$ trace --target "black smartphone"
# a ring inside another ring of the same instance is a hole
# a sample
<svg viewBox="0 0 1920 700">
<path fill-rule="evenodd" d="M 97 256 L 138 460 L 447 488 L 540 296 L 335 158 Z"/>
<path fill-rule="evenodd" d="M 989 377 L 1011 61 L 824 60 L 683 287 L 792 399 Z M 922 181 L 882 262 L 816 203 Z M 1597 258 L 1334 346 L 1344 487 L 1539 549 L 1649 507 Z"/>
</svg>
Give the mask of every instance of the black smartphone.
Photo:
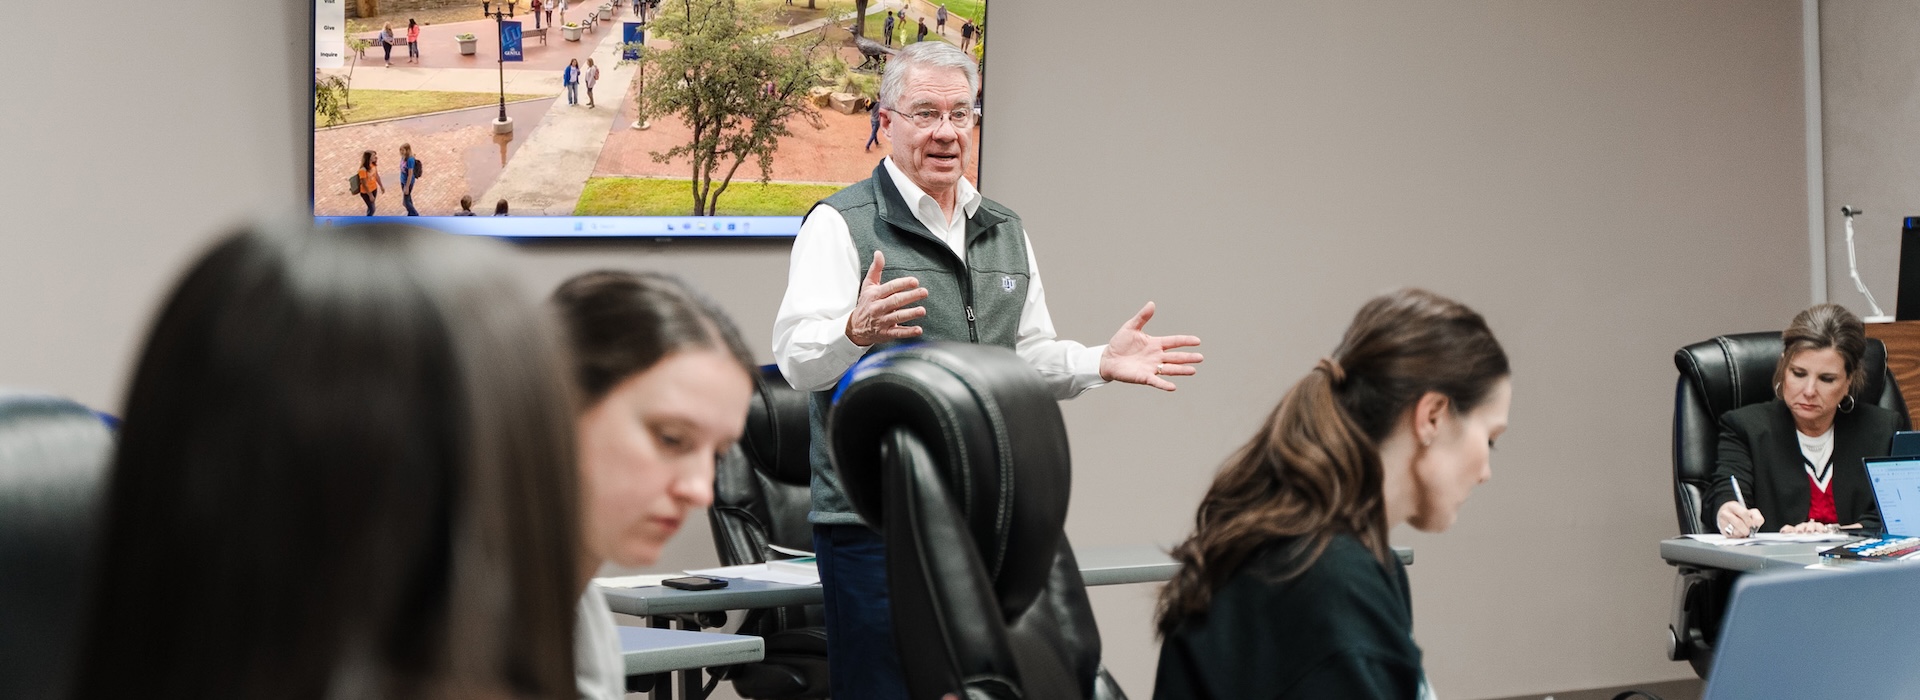
<svg viewBox="0 0 1920 700">
<path fill-rule="evenodd" d="M 700 591 L 717 589 L 727 587 L 727 581 L 723 579 L 698 576 L 685 577 L 666 579 L 662 581 L 662 585 L 681 590 Z"/>
</svg>

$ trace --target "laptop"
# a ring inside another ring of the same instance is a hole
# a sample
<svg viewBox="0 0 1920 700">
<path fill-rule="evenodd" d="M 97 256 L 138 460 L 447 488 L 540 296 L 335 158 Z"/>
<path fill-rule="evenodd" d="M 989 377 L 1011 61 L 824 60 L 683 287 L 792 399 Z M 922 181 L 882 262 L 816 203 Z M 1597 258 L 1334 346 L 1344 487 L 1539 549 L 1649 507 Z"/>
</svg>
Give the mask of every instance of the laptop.
<svg viewBox="0 0 1920 700">
<path fill-rule="evenodd" d="M 1920 590 L 1920 562 L 1852 567 L 1835 570 L 1797 570 L 1747 573 L 1737 579 L 1717 645 L 1703 700 L 1727 700 L 1829 698 L 1852 700 L 1910 699 L 1920 693 L 1920 605 L 1914 605 L 1915 590 Z"/>
<path fill-rule="evenodd" d="M 1821 554 L 1830 559 L 1891 560 L 1920 557 L 1920 455 L 1865 459 L 1865 467 L 1878 504 L 1884 535 L 1830 549 Z"/>
<path fill-rule="evenodd" d="M 1895 457 L 1905 457 L 1920 456 L 1920 431 L 1897 431 L 1891 439 L 1888 455 Z"/>
</svg>

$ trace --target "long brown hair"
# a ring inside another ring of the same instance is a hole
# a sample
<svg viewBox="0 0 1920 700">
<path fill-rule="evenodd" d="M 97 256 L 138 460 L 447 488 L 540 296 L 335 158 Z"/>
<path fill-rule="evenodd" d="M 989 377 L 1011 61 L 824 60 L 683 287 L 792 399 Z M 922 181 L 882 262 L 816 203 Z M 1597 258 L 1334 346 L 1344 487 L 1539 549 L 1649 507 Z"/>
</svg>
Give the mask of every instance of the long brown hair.
<svg viewBox="0 0 1920 700">
<path fill-rule="evenodd" d="M 108 489 L 105 531 L 74 699 L 116 697 L 136 678 L 143 695 L 161 698 L 574 697 L 572 627 L 578 596 L 578 513 L 571 393 L 557 331 L 512 281 L 498 244 L 389 224 L 237 234 L 217 244 L 189 270 L 161 309 L 136 368 Z"/>
<path fill-rule="evenodd" d="M 1221 469 L 1196 513 L 1194 534 L 1171 552 L 1182 568 L 1161 592 L 1157 618 L 1160 635 L 1170 634 L 1189 618 L 1204 615 L 1215 592 L 1257 551 L 1279 540 L 1292 540 L 1289 579 L 1312 566 L 1337 534 L 1353 535 L 1384 564 L 1389 554 L 1383 490 L 1384 475 L 1377 447 L 1403 415 L 1428 391 L 1447 396 L 1456 415 L 1470 412 L 1509 371 L 1507 357 L 1482 317 L 1463 304 L 1422 289 L 1403 289 L 1371 299 L 1359 310 L 1338 347 L 1286 393 L 1258 432 Z"/>
</svg>

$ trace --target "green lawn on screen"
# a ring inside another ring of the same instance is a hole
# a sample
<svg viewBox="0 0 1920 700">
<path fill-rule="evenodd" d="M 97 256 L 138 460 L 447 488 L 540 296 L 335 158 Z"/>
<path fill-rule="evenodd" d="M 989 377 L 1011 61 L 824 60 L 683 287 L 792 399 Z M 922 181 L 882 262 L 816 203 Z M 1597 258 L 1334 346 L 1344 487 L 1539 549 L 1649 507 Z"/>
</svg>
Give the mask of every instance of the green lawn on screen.
<svg viewBox="0 0 1920 700">
<path fill-rule="evenodd" d="M 595 177 L 588 180 L 574 212 L 575 216 L 687 216 L 693 212 L 692 185 L 689 180 L 631 177 Z M 842 189 L 843 185 L 826 185 L 747 181 L 735 180 L 719 199 L 717 216 L 801 216 L 820 200 Z"/>
<path fill-rule="evenodd" d="M 351 108 L 343 110 L 344 120 L 340 124 L 347 124 L 410 116 L 495 104 L 501 99 L 498 93 L 451 92 L 435 91 L 405 91 L 361 89 L 351 91 Z M 547 97 L 541 95 L 507 94 L 507 102 L 516 102 Z M 315 112 L 315 127 L 327 127 L 325 117 Z"/>
</svg>

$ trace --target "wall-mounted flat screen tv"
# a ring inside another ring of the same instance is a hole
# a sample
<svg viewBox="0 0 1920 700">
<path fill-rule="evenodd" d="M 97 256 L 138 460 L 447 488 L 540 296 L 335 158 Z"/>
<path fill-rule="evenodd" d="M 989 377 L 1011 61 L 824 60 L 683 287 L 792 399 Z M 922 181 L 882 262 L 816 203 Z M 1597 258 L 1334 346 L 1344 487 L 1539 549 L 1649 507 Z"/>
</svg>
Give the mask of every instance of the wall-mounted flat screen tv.
<svg viewBox="0 0 1920 700">
<path fill-rule="evenodd" d="M 311 0 L 314 4 L 313 214 L 323 225 L 394 216 L 455 233 L 520 238 L 605 238 L 788 237 L 815 202 L 870 175 L 892 145 L 873 125 L 881 68 L 893 49 L 918 41 L 946 41 L 968 51 L 984 68 L 986 0 L 516 0 Z M 978 185 L 981 114 L 967 157 L 968 176 Z"/>
</svg>

